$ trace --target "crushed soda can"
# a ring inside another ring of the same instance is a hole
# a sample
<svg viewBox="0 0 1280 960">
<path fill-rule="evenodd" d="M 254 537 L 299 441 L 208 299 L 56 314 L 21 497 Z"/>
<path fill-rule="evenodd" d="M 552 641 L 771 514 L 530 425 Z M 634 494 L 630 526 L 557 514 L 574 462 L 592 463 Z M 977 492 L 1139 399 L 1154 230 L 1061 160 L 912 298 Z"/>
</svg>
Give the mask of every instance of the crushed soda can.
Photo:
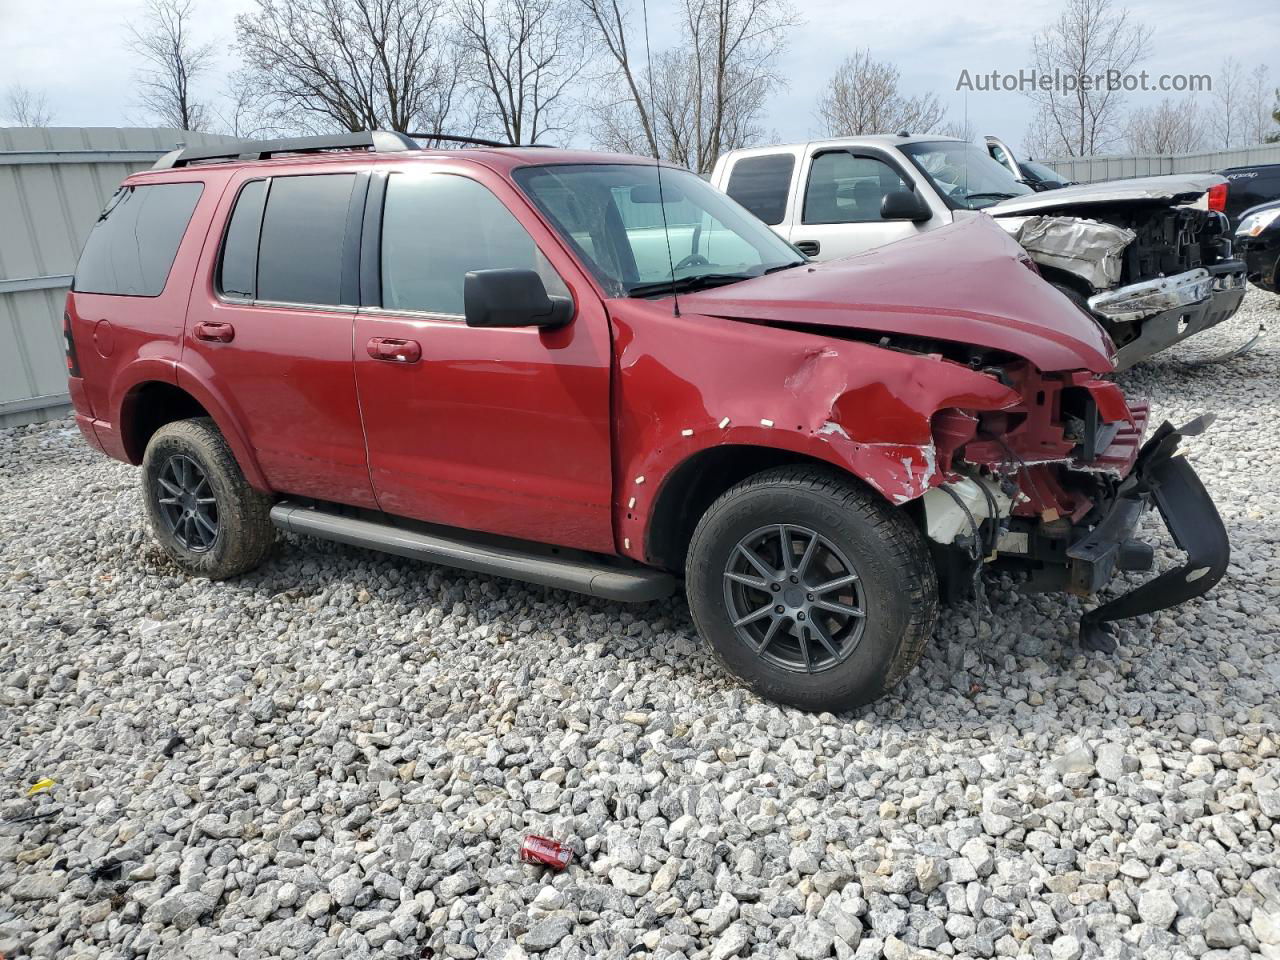
<svg viewBox="0 0 1280 960">
<path fill-rule="evenodd" d="M 545 865 L 557 871 L 565 869 L 573 857 L 572 849 L 548 838 L 536 835 L 529 835 L 524 840 L 519 851 L 519 859 L 525 863 Z"/>
</svg>

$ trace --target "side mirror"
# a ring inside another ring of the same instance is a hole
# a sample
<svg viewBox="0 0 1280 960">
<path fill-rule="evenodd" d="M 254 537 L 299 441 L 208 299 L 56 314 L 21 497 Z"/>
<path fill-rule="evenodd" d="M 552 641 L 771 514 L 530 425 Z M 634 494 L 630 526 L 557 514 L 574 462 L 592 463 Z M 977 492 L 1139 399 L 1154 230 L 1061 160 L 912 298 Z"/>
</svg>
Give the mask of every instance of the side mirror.
<svg viewBox="0 0 1280 960">
<path fill-rule="evenodd" d="M 572 318 L 574 307 L 572 300 L 566 297 L 555 297 L 548 295 L 542 280 L 536 271 L 528 269 L 503 268 L 470 271 L 464 277 L 464 310 L 466 325 L 474 327 L 542 327 L 549 328 L 563 326 Z"/>
<path fill-rule="evenodd" d="M 884 195 L 881 206 L 881 219 L 886 220 L 905 220 L 915 222 L 922 222 L 931 219 L 932 213 L 927 204 L 917 193 L 906 190 L 893 190 Z"/>
</svg>

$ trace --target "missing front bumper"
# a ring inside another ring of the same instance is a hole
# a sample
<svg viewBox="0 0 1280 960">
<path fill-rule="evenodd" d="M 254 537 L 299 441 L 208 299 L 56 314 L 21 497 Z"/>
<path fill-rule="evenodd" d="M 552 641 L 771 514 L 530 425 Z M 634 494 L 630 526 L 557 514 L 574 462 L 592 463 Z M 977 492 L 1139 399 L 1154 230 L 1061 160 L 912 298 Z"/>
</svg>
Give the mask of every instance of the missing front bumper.
<svg viewBox="0 0 1280 960">
<path fill-rule="evenodd" d="M 1182 438 L 1202 433 L 1212 418 L 1200 417 L 1178 430 L 1165 421 L 1144 445 L 1131 472 L 1119 489 L 1115 500 L 1103 519 L 1084 537 L 1066 550 L 1073 565 L 1073 580 L 1080 577 L 1092 584 L 1105 582 L 1117 568 L 1124 568 L 1125 550 L 1132 550 L 1130 536 L 1147 504 L 1155 503 L 1176 545 L 1187 554 L 1183 563 L 1084 615 L 1080 627 L 1082 645 L 1090 649 L 1114 650 L 1107 623 L 1171 607 L 1208 592 L 1224 576 L 1231 553 L 1224 525 L 1209 494 L 1188 461 L 1176 453 Z"/>
</svg>

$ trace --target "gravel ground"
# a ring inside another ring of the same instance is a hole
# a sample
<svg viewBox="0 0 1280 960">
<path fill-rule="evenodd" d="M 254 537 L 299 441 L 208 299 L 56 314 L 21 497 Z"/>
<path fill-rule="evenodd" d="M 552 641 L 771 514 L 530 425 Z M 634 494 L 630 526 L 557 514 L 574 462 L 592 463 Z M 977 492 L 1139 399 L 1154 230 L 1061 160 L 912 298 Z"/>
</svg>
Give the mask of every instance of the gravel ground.
<svg viewBox="0 0 1280 960">
<path fill-rule="evenodd" d="M 188 579 L 166 564 L 142 528 L 136 471 L 90 452 L 67 422 L 0 433 L 0 953 L 7 957 L 217 958 L 526 957 L 844 958 L 1024 955 L 1054 959 L 1280 956 L 1280 760 L 1278 756 L 1280 541 L 1280 309 L 1256 290 L 1233 323 L 1123 377 L 1127 390 L 1152 395 L 1157 415 L 1180 421 L 1209 408 L 1219 423 L 1187 446 L 1229 525 L 1235 552 L 1228 576 L 1207 599 L 1123 627 L 1118 656 L 1082 655 L 1073 642 L 1079 602 L 988 585 L 992 608 L 975 638 L 969 606 L 947 610 L 926 660 L 895 695 L 853 716 L 807 715 L 754 699 L 723 676 L 696 638 L 681 600 L 634 609 L 298 539 L 258 573 L 224 585 Z M 529 831 L 568 841 L 579 856 L 563 875 L 518 864 L 515 850 Z M 1212 367 L 1187 364 L 1243 341 L 1262 319 L 1274 329 L 1249 355 Z M 45 776 L 57 784 L 28 798 L 27 786 Z"/>
</svg>

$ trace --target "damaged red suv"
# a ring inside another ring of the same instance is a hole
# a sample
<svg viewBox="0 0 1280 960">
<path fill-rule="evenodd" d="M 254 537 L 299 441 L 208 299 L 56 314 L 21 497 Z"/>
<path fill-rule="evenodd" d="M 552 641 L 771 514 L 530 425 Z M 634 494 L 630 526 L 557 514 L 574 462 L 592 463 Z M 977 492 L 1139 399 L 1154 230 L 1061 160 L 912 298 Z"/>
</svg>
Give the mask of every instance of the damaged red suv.
<svg viewBox="0 0 1280 960">
<path fill-rule="evenodd" d="M 425 150 L 402 134 L 372 133 L 180 150 L 124 182 L 88 239 L 67 304 L 66 337 L 71 392 L 84 438 L 110 456 L 141 466 L 146 512 L 162 548 L 190 574 L 226 579 L 261 564 L 279 529 L 618 600 L 647 601 L 672 591 L 682 576 L 695 624 L 727 668 L 766 697 L 809 709 L 844 710 L 879 697 L 912 670 L 933 630 L 939 596 L 963 593 L 986 564 L 1021 569 L 1033 587 L 1093 594 L 1119 570 L 1149 570 L 1153 551 L 1131 535 L 1150 502 L 1159 509 L 1187 561 L 1084 615 L 1082 642 L 1108 648 L 1108 623 L 1203 595 L 1225 573 L 1229 545 L 1214 506 L 1177 446 L 1205 424 L 1148 429 L 1147 410 L 1108 381 L 1113 347 L 1095 323 L 1041 279 L 1021 248 L 986 217 L 975 218 L 848 259 L 816 265 L 696 175 L 631 157 L 531 148 Z"/>
</svg>

